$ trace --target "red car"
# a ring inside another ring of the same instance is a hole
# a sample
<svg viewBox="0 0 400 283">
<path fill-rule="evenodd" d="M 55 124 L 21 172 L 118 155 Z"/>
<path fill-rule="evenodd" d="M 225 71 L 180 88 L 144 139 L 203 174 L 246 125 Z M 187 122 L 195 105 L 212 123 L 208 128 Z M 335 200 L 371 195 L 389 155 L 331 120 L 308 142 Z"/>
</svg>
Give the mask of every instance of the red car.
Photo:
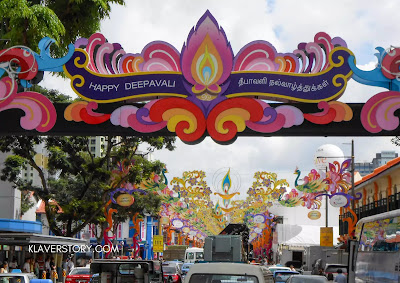
<svg viewBox="0 0 400 283">
<path fill-rule="evenodd" d="M 171 283 L 181 283 L 182 281 L 181 273 L 178 266 L 176 265 L 164 265 L 162 266 L 163 272 L 164 282 Z"/>
<path fill-rule="evenodd" d="M 65 280 L 66 283 L 88 283 L 90 280 L 92 276 L 90 273 L 90 268 L 88 267 L 79 267 L 72 269 L 70 273 L 67 276 Z"/>
</svg>

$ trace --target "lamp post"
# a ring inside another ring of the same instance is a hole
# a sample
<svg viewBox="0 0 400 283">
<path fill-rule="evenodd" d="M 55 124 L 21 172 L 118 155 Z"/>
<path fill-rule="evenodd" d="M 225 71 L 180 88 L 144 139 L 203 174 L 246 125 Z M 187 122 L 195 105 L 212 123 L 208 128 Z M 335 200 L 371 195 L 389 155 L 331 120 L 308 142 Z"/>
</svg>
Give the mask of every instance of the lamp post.
<svg viewBox="0 0 400 283">
<path fill-rule="evenodd" d="M 355 187 L 354 180 L 355 171 L 354 162 L 354 140 L 352 140 L 351 143 L 351 182 L 352 188 L 351 187 L 352 194 L 352 198 L 353 196 L 351 203 L 352 209 L 354 212 L 355 204 L 355 190 L 354 185 Z"/>
<path fill-rule="evenodd" d="M 355 195 L 354 181 L 355 177 L 355 170 L 354 149 L 354 141 L 352 138 L 351 143 L 344 143 L 342 144 L 351 145 L 351 193 L 352 197 L 351 204 L 351 208 L 354 212 L 355 204 L 355 199 L 354 201 Z"/>
<path fill-rule="evenodd" d="M 354 141 L 352 140 L 352 144 L 351 163 L 351 175 L 352 193 L 353 198 L 354 196 Z M 320 159 L 325 159 L 329 158 L 342 159 L 351 157 L 349 156 L 318 156 L 315 158 Z M 326 220 L 325 227 L 328 227 L 328 196 L 326 196 L 325 199 L 325 210 Z M 327 175 L 328 168 L 329 167 L 325 166 L 325 172 Z M 352 210 L 354 207 L 354 198 L 352 201 Z"/>
</svg>

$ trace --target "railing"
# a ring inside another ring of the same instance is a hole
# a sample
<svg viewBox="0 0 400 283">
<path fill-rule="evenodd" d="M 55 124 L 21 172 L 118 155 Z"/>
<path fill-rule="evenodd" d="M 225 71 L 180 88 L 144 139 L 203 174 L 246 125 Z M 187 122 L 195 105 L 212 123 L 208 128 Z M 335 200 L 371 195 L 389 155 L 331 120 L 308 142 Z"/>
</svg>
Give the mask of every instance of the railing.
<svg viewBox="0 0 400 283">
<path fill-rule="evenodd" d="M 355 209 L 354 211 L 357 216 L 358 220 L 362 219 L 362 218 L 382 213 L 393 210 L 400 209 L 400 192 L 399 192 L 382 199 L 378 200 Z M 347 234 L 348 230 L 348 225 L 346 221 L 342 220 L 347 217 L 351 217 L 351 214 L 348 212 L 339 216 L 339 234 L 342 235 Z"/>
</svg>

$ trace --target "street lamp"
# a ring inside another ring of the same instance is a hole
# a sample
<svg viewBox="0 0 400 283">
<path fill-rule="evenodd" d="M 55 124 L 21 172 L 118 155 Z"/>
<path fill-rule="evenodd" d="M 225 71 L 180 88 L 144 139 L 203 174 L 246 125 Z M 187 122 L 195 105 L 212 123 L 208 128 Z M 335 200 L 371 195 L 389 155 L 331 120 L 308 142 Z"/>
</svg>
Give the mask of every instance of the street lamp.
<svg viewBox="0 0 400 283">
<path fill-rule="evenodd" d="M 351 170 L 350 168 L 351 176 L 352 195 L 351 208 L 353 211 L 354 207 L 354 195 L 355 197 L 354 190 L 354 145 L 354 140 L 352 140 L 351 145 L 352 145 L 351 160 Z M 337 159 L 342 158 L 348 158 L 351 156 L 317 156 L 316 159 L 320 159 L 335 158 Z M 328 227 L 328 196 L 326 196 L 325 201 L 326 209 L 325 207 L 326 215 L 326 227 Z M 325 173 L 327 173 L 327 166 L 325 166 Z"/>
<path fill-rule="evenodd" d="M 351 145 L 351 189 L 352 197 L 351 204 L 351 208 L 354 212 L 355 204 L 355 193 L 354 188 L 355 184 L 354 180 L 355 175 L 354 152 L 354 140 L 351 140 L 351 143 L 342 143 L 345 144 Z"/>
</svg>

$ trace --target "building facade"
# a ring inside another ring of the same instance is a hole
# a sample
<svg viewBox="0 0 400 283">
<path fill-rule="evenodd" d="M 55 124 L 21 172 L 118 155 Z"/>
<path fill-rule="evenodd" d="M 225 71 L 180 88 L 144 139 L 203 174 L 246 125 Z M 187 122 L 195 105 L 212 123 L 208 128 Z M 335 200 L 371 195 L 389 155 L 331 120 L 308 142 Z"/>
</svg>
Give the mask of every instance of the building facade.
<svg viewBox="0 0 400 283">
<path fill-rule="evenodd" d="M 377 168 L 371 173 L 365 176 L 360 180 L 355 182 L 354 191 L 355 194 L 359 193 L 363 197 L 359 200 L 355 201 L 355 206 L 354 211 L 358 220 L 364 217 L 370 216 L 389 211 L 400 209 L 400 157 L 396 157 Z M 339 218 L 340 234 L 343 235 L 348 234 L 348 223 L 342 220 L 347 217 L 352 218 L 351 213 L 341 209 L 341 214 Z"/>
<path fill-rule="evenodd" d="M 361 176 L 365 176 L 372 173 L 375 169 L 381 166 L 385 165 L 385 164 L 393 159 L 398 157 L 398 153 L 394 151 L 381 151 L 380 153 L 376 153 L 376 157 L 370 162 L 356 162 L 355 165 L 355 170 L 360 173 Z"/>
</svg>

